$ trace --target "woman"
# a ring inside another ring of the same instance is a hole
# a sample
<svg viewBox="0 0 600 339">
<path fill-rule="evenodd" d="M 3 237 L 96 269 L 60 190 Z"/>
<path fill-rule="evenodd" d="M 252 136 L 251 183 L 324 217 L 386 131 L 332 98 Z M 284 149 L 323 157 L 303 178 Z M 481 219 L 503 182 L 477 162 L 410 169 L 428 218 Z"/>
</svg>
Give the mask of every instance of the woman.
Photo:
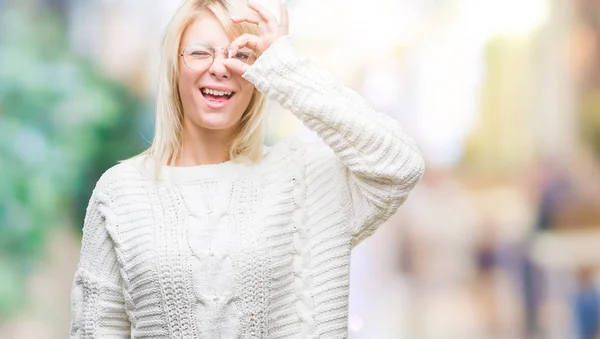
<svg viewBox="0 0 600 339">
<path fill-rule="evenodd" d="M 112 167 L 99 179 L 87 209 L 80 262 L 72 287 L 72 337 L 103 338 L 346 338 L 351 249 L 370 234 L 398 209 L 423 173 L 423 161 L 413 141 L 405 135 L 396 121 L 371 109 L 360 96 L 341 85 L 296 52 L 289 38 L 286 6 L 282 3 L 280 23 L 260 5 L 239 0 L 184 0 L 168 27 L 163 44 L 163 75 L 159 88 L 155 138 L 150 148 L 143 154 Z M 328 146 L 288 140 L 266 149 L 262 145 L 264 95 L 279 102 L 319 135 Z"/>
</svg>

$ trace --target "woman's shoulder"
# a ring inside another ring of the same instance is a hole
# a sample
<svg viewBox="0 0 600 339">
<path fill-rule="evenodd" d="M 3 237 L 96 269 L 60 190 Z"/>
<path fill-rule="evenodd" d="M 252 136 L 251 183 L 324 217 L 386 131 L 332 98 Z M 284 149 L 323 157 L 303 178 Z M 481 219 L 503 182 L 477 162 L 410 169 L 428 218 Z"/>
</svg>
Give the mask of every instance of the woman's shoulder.
<svg viewBox="0 0 600 339">
<path fill-rule="evenodd" d="M 131 158 L 120 161 L 104 171 L 98 180 L 96 185 L 96 189 L 100 189 L 104 192 L 108 192 L 118 187 L 123 187 L 130 186 L 130 183 L 138 181 L 143 177 L 140 170 L 146 156 L 142 154 Z"/>
</svg>

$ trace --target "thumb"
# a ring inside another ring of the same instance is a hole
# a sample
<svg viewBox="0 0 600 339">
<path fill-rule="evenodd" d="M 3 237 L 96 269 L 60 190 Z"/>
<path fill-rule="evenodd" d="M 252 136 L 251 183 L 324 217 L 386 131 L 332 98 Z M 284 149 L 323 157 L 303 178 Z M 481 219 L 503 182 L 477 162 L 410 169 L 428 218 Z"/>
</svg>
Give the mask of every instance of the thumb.
<svg viewBox="0 0 600 339">
<path fill-rule="evenodd" d="M 239 60 L 230 58 L 232 59 L 227 59 L 223 60 L 223 64 L 230 70 L 236 74 L 240 76 L 244 74 L 249 67 L 249 65 Z"/>
</svg>

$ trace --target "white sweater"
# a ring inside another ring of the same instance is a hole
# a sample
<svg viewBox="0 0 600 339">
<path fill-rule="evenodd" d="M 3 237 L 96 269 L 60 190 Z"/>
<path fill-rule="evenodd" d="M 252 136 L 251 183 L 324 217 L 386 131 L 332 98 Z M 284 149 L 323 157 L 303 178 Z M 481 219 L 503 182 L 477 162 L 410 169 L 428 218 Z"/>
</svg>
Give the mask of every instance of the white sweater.
<svg viewBox="0 0 600 339">
<path fill-rule="evenodd" d="M 288 36 L 275 42 L 243 76 L 261 91 L 288 109 L 321 137 L 327 145 L 304 143 L 290 139 L 265 149 L 263 161 L 256 165 L 241 165 L 230 161 L 219 164 L 188 167 L 165 167 L 160 180 L 152 180 L 141 158 L 128 160 L 109 169 L 98 181 L 87 208 L 80 261 L 73 283 L 71 333 L 72 338 L 346 338 L 347 332 L 350 256 L 353 247 L 371 234 L 398 209 L 423 174 L 423 161 L 414 143 L 402 130 L 397 121 L 374 110 L 356 93 L 340 85 L 331 75 L 316 67 L 296 52 Z"/>
</svg>

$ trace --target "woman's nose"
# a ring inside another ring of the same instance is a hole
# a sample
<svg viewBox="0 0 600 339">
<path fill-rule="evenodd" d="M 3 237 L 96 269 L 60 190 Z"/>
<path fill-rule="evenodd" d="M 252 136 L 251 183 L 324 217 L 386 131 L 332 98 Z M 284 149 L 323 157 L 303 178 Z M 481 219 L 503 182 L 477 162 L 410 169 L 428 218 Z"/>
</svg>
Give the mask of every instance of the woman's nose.
<svg viewBox="0 0 600 339">
<path fill-rule="evenodd" d="M 228 78 L 230 77 L 230 73 L 228 68 L 227 68 L 223 62 L 223 60 L 227 57 L 224 53 L 227 53 L 227 51 L 222 51 L 223 53 L 215 53 L 214 59 L 212 64 L 209 70 L 211 75 L 215 77 L 220 79 L 223 78 Z"/>
</svg>

